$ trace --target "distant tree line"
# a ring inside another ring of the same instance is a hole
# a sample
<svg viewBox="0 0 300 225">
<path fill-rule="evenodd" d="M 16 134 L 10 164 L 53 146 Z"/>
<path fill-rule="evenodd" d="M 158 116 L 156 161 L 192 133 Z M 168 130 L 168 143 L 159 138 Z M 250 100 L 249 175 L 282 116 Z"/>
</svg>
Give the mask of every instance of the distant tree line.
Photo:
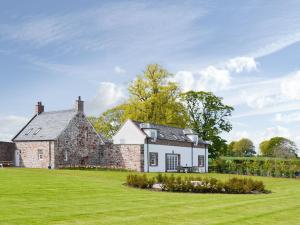
<svg viewBox="0 0 300 225">
<path fill-rule="evenodd" d="M 297 152 L 298 150 L 296 144 L 292 141 L 286 138 L 282 137 L 274 137 L 270 139 L 262 141 L 259 146 L 260 150 L 260 156 L 270 157 L 283 158 L 293 158 L 297 157 Z M 255 147 L 253 143 L 250 139 L 244 138 L 243 138 L 238 141 L 233 141 L 229 143 L 225 151 L 223 152 L 225 152 L 224 156 L 241 157 L 248 157 L 253 156 L 256 154 Z"/>
</svg>

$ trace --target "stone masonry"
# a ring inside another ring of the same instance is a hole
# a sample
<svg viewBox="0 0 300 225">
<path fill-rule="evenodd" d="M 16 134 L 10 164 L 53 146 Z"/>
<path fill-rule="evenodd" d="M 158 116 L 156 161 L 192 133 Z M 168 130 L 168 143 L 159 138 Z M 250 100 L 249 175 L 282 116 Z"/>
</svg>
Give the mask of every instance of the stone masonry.
<svg viewBox="0 0 300 225">
<path fill-rule="evenodd" d="M 59 136 L 55 150 L 55 167 L 61 166 L 78 165 L 100 165 L 101 152 L 104 144 L 101 140 L 91 124 L 84 115 L 83 113 L 79 112 L 70 122 L 68 126 L 60 136 Z"/>
<path fill-rule="evenodd" d="M 113 168 L 118 168 L 131 170 L 138 171 L 142 172 L 144 169 L 144 149 L 143 145 L 120 145 L 106 144 L 103 148 L 101 164 L 103 166 Z"/>
<path fill-rule="evenodd" d="M 16 147 L 20 152 L 20 166 L 22 167 L 39 168 L 48 168 L 49 165 L 53 165 L 53 161 L 51 161 L 51 155 L 53 155 L 54 149 L 54 145 L 53 141 L 29 141 L 27 142 L 16 142 Z M 39 154 L 41 154 L 41 156 L 39 159 Z"/>
</svg>

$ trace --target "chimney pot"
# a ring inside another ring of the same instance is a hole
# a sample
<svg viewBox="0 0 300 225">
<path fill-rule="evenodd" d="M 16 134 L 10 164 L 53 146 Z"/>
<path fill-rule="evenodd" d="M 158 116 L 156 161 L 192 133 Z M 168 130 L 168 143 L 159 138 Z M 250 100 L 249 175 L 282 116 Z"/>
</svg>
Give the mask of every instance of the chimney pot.
<svg viewBox="0 0 300 225">
<path fill-rule="evenodd" d="M 35 107 L 35 112 L 36 114 L 40 114 L 44 112 L 44 105 L 42 105 L 42 102 L 38 101 Z"/>
<path fill-rule="evenodd" d="M 81 96 L 78 96 L 78 98 L 75 102 L 75 110 L 78 112 L 84 112 L 84 101 L 81 100 Z"/>
</svg>

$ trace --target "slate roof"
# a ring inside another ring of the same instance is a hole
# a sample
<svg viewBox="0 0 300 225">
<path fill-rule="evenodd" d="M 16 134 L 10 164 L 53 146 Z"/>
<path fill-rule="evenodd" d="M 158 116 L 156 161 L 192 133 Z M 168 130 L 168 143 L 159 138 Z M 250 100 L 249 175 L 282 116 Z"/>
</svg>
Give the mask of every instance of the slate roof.
<svg viewBox="0 0 300 225">
<path fill-rule="evenodd" d="M 158 134 L 157 138 L 163 140 L 177 141 L 188 142 L 192 142 L 184 133 L 184 131 L 185 129 L 174 127 L 173 126 L 161 125 L 149 123 L 151 127 L 152 127 L 158 130 Z M 140 128 L 140 124 L 144 123 L 143 122 L 133 121 L 140 130 L 142 131 L 144 130 Z M 207 143 L 199 139 L 199 143 L 202 143 L 204 144 Z"/>
<path fill-rule="evenodd" d="M 73 117 L 77 114 L 77 110 L 62 110 L 59 111 L 44 112 L 38 115 L 35 115 L 29 122 L 13 139 L 13 141 L 30 141 L 51 140 L 55 140 L 60 134 L 67 126 Z"/>
</svg>

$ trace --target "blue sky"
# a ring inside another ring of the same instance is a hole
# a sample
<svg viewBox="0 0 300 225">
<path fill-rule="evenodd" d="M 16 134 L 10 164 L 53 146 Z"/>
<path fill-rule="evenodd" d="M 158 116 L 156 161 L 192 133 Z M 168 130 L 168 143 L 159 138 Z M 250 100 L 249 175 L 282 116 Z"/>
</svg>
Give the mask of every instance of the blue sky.
<svg viewBox="0 0 300 225">
<path fill-rule="evenodd" d="M 80 94 L 86 102 L 86 114 L 91 115 L 99 115 L 102 111 L 119 103 L 126 98 L 126 85 L 150 63 L 159 63 L 174 74 L 174 80 L 180 83 L 183 90 L 201 90 L 212 91 L 223 97 L 225 102 L 234 106 L 235 110 L 232 120 L 234 128 L 230 134 L 224 135 L 229 141 L 245 137 L 251 138 L 257 144 L 262 140 L 275 135 L 285 136 L 300 144 L 300 87 L 300 65 L 299 61 L 300 45 L 300 1 L 294 1 L 214 1 L 64 1 L 22 1 L 0 1 L 0 74 L 1 78 L 0 89 L 0 139 L 7 140 L 32 116 L 35 102 L 39 100 L 45 104 L 46 110 L 64 109 L 72 107 L 74 99 Z"/>
</svg>

